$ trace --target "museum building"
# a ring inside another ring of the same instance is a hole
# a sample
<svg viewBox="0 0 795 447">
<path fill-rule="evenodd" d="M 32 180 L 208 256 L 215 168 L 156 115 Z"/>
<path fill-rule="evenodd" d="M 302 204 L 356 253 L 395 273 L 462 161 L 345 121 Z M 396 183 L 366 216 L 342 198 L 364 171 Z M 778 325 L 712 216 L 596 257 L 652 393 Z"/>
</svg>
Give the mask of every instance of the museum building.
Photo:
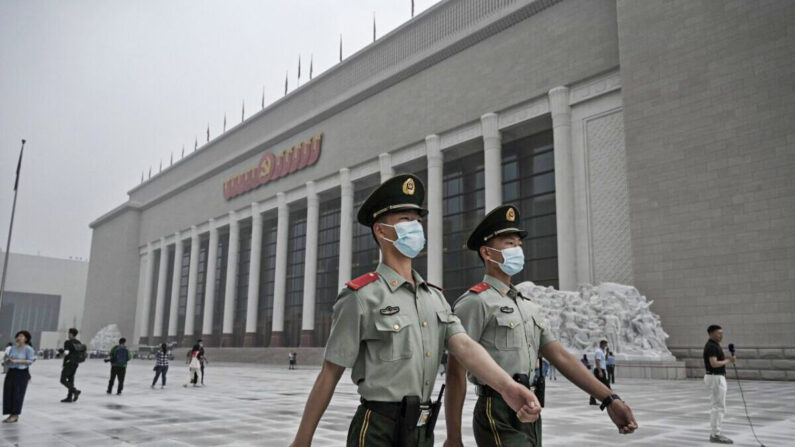
<svg viewBox="0 0 795 447">
<path fill-rule="evenodd" d="M 727 308 L 714 316 L 700 312 L 731 290 L 731 280 L 716 287 L 707 271 L 726 279 L 744 264 L 717 262 L 706 234 L 733 234 L 738 221 L 713 219 L 723 206 L 736 205 L 723 180 L 731 171 L 736 145 L 744 145 L 745 135 L 729 130 L 735 140 L 716 145 L 708 130 L 750 126 L 724 114 L 736 98 L 726 98 L 725 85 L 699 82 L 695 89 L 687 83 L 690 76 L 718 76 L 724 69 L 738 78 L 737 90 L 753 89 L 741 67 L 724 67 L 722 60 L 750 48 L 714 50 L 740 38 L 710 17 L 720 12 L 722 21 L 745 20 L 742 9 L 764 9 L 748 26 L 768 27 L 780 10 L 792 10 L 784 2 L 755 7 L 739 2 L 667 8 L 664 3 L 603 0 L 452 0 L 440 2 L 130 190 L 128 201 L 94 221 L 84 321 L 90 334 L 111 322 L 142 345 L 168 340 L 186 345 L 201 337 L 209 346 L 323 346 L 328 336 L 334 299 L 347 281 L 376 268 L 380 256 L 369 229 L 355 223 L 355 210 L 378 184 L 398 172 L 412 172 L 424 180 L 427 192 L 426 247 L 414 266 L 428 281 L 443 286 L 451 302 L 482 277 L 482 262 L 465 247 L 466 236 L 487 211 L 502 203 L 514 203 L 521 209 L 521 226 L 529 233 L 524 245 L 527 266 L 515 279 L 572 291 L 584 283 L 615 282 L 634 285 L 651 300 L 675 346 L 703 346 L 705 325 L 713 321 L 744 321 Z M 759 310 L 771 319 L 766 329 L 734 331 L 750 345 L 784 346 L 777 335 L 792 336 L 793 308 L 785 319 L 774 320 L 779 308 Z M 787 162 L 775 142 L 757 141 L 740 162 L 756 164 L 735 178 L 734 189 L 758 180 L 759 164 L 772 158 Z M 786 291 L 770 286 L 757 303 L 787 302 Z M 782 197 L 792 197 L 794 189 L 771 168 L 767 181 L 783 188 Z M 792 130 L 766 122 L 779 141 Z M 768 253 L 775 248 L 759 244 L 736 252 Z M 681 29 L 664 42 L 650 38 L 664 36 L 673 22 Z M 773 214 L 777 202 L 770 201 L 763 208 Z M 786 85 L 786 80 L 773 76 L 767 81 Z M 716 105 L 718 115 L 698 101 Z M 792 251 L 774 262 L 792 260 Z M 776 104 L 784 114 L 793 106 Z M 700 53 L 697 64 L 687 51 Z M 698 27 L 684 20 L 695 16 Z"/>
</svg>

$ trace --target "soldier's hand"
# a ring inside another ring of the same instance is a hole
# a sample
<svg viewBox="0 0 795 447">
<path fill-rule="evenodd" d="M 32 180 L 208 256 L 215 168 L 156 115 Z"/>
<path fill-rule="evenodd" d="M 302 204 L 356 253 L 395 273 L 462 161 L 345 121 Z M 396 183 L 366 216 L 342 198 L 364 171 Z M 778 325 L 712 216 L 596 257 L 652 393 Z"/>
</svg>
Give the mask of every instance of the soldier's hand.
<svg viewBox="0 0 795 447">
<path fill-rule="evenodd" d="M 629 434 L 634 432 L 639 427 L 630 408 L 626 403 L 620 400 L 614 400 L 608 405 L 607 410 L 609 416 L 619 430 L 620 434 Z"/>
<path fill-rule="evenodd" d="M 517 412 L 518 419 L 522 422 L 535 422 L 540 415 L 541 407 L 534 393 L 524 386 L 515 382 L 502 394 L 503 398 L 512 409 Z"/>
</svg>

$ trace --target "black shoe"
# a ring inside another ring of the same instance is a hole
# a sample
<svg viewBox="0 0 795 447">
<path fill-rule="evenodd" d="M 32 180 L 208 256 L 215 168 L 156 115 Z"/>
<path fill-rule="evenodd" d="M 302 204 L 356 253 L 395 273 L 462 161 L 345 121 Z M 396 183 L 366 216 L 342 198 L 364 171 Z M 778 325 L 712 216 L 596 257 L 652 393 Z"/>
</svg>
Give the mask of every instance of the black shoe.
<svg viewBox="0 0 795 447">
<path fill-rule="evenodd" d="M 120 391 L 119 391 L 115 394 L 120 395 L 123 393 Z"/>
<path fill-rule="evenodd" d="M 63 399 L 59 402 L 66 403 L 72 403 L 73 401 L 73 399 L 69 397 Z"/>
<path fill-rule="evenodd" d="M 73 402 L 77 402 L 78 399 L 81 392 L 80 390 L 75 390 L 73 398 Z"/>
<path fill-rule="evenodd" d="M 108 395 L 112 394 L 112 391 L 111 390 L 107 390 L 106 392 Z"/>
</svg>

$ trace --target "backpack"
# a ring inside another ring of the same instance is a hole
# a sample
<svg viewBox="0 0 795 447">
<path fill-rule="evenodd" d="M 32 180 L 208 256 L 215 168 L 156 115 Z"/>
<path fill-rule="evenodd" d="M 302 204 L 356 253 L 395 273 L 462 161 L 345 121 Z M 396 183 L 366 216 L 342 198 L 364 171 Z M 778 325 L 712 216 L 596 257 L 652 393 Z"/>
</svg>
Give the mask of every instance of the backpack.
<svg viewBox="0 0 795 447">
<path fill-rule="evenodd" d="M 121 346 L 117 346 L 114 351 L 112 358 L 112 364 L 118 366 L 126 366 L 128 359 L 128 354 L 127 349 Z"/>
<path fill-rule="evenodd" d="M 73 359 L 78 363 L 83 363 L 87 358 L 87 351 L 86 346 L 77 340 L 74 340 L 72 345 L 74 352 Z"/>
</svg>

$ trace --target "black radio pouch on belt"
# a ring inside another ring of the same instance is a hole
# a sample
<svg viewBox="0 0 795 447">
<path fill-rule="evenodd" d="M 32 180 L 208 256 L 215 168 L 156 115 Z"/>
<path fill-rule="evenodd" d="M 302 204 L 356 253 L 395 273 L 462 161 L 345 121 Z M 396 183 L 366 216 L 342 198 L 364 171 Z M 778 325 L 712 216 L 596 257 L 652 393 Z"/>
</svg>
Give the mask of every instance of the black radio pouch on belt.
<svg viewBox="0 0 795 447">
<path fill-rule="evenodd" d="M 395 425 L 395 442 L 394 447 L 412 447 L 414 444 L 414 434 L 420 415 L 420 398 L 417 396 L 406 396 L 402 399 L 400 408 Z"/>
<path fill-rule="evenodd" d="M 445 384 L 442 384 L 440 390 L 439 396 L 436 402 L 431 405 L 431 413 L 428 420 L 426 424 L 426 437 L 430 438 L 433 434 L 435 427 L 440 411 L 442 404 L 442 400 L 445 388 Z"/>
</svg>

